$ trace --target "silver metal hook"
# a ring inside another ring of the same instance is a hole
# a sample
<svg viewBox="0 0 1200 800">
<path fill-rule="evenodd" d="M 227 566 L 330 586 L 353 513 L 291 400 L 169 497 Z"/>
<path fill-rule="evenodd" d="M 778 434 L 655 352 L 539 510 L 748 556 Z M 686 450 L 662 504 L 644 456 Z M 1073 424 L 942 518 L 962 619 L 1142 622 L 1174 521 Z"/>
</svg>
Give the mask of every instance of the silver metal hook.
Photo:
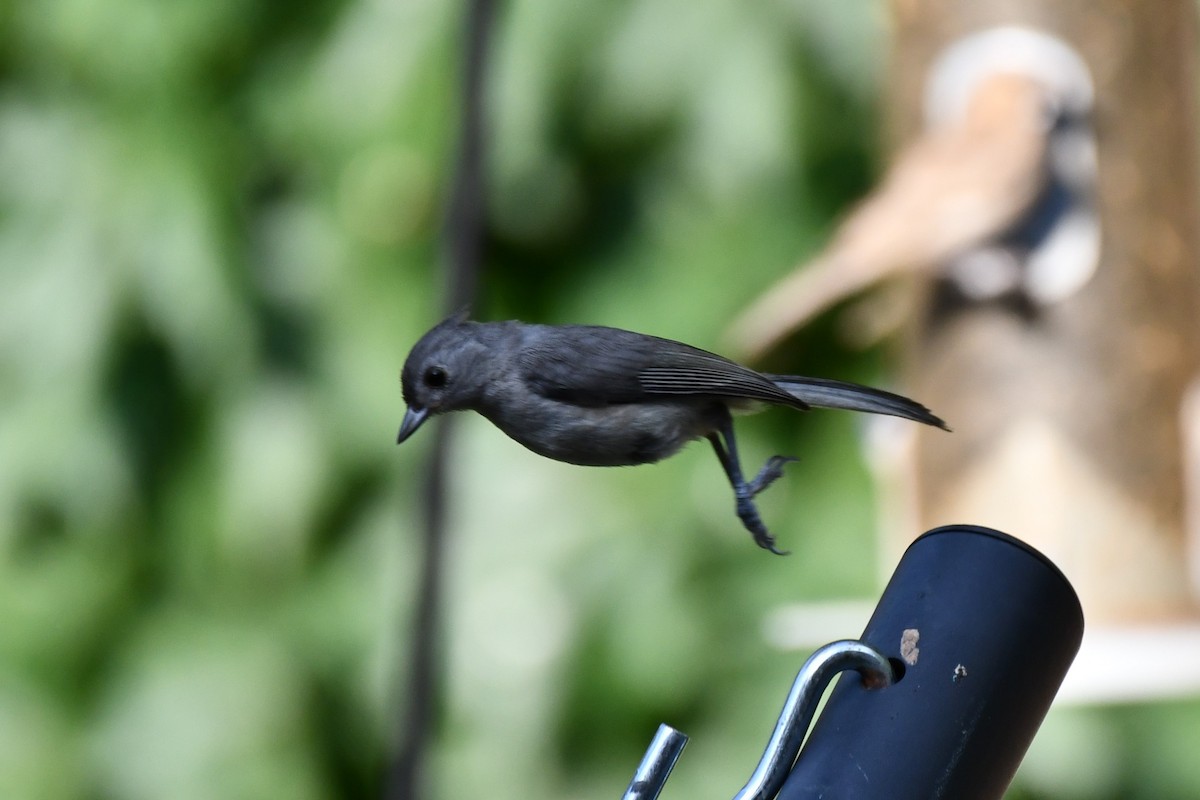
<svg viewBox="0 0 1200 800">
<path fill-rule="evenodd" d="M 867 689 L 884 688 L 896 681 L 893 669 L 887 658 L 872 647 L 856 640 L 839 640 L 824 646 L 812 654 L 799 671 L 786 700 L 774 730 L 756 770 L 733 800 L 770 800 L 776 797 L 797 758 L 817 705 L 827 685 L 840 672 L 852 669 L 858 671 Z"/>
<path fill-rule="evenodd" d="M 856 640 L 839 640 L 824 646 L 812 654 L 797 674 L 763 755 L 751 778 L 733 800 L 771 800 L 776 797 L 797 758 L 817 705 L 827 685 L 840 672 L 852 669 L 858 671 L 867 689 L 883 688 L 894 683 L 896 676 L 887 658 L 872 647 Z M 666 725 L 661 724 L 622 800 L 656 800 L 687 740 L 685 735 Z"/>
</svg>

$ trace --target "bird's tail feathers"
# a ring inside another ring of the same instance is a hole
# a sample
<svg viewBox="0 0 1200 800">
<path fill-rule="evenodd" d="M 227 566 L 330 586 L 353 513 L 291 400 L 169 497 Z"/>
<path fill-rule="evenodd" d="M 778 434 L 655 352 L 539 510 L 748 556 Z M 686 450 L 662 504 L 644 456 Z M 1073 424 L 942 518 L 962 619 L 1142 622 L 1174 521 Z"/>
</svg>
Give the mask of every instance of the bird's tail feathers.
<svg viewBox="0 0 1200 800">
<path fill-rule="evenodd" d="M 782 389 L 798 399 L 813 406 L 896 416 L 949 430 L 945 422 L 923 405 L 903 396 L 882 390 L 857 384 L 833 380 L 798 376 L 765 375 Z"/>
</svg>

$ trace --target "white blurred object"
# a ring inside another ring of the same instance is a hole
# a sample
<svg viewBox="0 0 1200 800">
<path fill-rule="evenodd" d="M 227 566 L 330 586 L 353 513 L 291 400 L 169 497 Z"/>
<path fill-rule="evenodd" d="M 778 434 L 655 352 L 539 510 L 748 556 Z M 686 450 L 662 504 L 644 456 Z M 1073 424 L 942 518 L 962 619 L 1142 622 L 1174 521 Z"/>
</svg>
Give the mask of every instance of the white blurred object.
<svg viewBox="0 0 1200 800">
<path fill-rule="evenodd" d="M 1080 705 L 1097 703 L 1138 702 L 1189 696 L 1200 693 L 1200 625 L 1182 623 L 1174 625 L 1089 626 L 1085 630 L 1081 648 L 1056 697 L 1056 703 Z M 808 652 L 830 641 L 857 636 L 866 626 L 874 609 L 873 601 L 867 598 L 781 605 L 768 613 L 762 623 L 763 638 L 771 646 L 786 652 Z"/>
</svg>

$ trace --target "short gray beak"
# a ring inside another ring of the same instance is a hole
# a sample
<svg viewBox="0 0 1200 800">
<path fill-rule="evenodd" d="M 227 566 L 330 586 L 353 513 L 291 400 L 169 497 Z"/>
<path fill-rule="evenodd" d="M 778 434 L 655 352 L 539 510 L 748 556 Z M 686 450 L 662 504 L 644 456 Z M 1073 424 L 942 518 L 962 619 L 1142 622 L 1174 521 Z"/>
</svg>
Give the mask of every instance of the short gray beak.
<svg viewBox="0 0 1200 800">
<path fill-rule="evenodd" d="M 424 408 L 408 407 L 399 430 L 397 441 L 398 445 L 408 438 L 419 428 L 429 415 L 429 410 Z"/>
</svg>

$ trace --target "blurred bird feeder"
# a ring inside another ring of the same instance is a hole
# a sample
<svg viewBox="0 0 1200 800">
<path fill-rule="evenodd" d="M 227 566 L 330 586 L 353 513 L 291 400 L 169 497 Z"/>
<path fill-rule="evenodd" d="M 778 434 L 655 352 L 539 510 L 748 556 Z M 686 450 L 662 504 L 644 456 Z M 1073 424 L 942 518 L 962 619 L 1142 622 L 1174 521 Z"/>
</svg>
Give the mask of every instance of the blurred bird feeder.
<svg viewBox="0 0 1200 800">
<path fill-rule="evenodd" d="M 903 277 L 906 389 L 945 417 L 956 434 L 936 437 L 901 429 L 881 431 L 872 454 L 884 490 L 885 564 L 893 563 L 915 531 L 967 521 L 1016 532 L 1060 566 L 1076 588 L 1092 626 L 1063 694 L 1083 699 L 1130 699 L 1200 691 L 1200 631 L 1196 493 L 1200 488 L 1200 320 L 1194 106 L 1195 7 L 1179 0 L 1138 4 L 1017 1 L 993 6 L 952 0 L 893 0 L 896 58 L 890 88 L 899 131 L 925 130 L 899 153 L 877 189 L 846 217 L 826 250 L 766 293 L 731 329 L 731 348 L 746 357 L 761 355 L 815 315 L 884 280 Z M 1183 660 L 1173 676 L 1151 675 L 1137 659 L 1165 644 Z"/>
</svg>

